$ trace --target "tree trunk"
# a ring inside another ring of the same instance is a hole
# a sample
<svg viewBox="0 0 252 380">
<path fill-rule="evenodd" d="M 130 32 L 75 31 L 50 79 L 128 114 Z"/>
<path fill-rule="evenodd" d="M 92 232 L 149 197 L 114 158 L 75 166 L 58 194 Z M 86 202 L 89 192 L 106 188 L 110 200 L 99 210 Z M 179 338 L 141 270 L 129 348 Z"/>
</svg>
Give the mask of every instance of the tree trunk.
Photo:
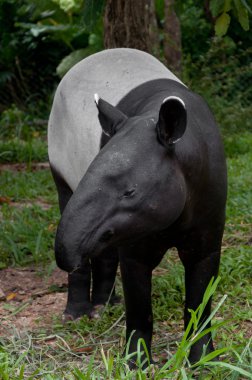
<svg viewBox="0 0 252 380">
<path fill-rule="evenodd" d="M 106 3 L 104 19 L 104 42 L 105 48 L 127 47 L 134 48 L 148 52 L 158 56 L 159 52 L 157 26 L 155 14 L 155 0 L 107 0 Z"/>
<path fill-rule="evenodd" d="M 174 9 L 174 0 L 165 0 L 165 14 L 164 37 L 164 54 L 168 68 L 175 72 L 177 74 L 181 74 L 181 63 L 182 55 L 181 36 L 180 23 Z"/>
</svg>

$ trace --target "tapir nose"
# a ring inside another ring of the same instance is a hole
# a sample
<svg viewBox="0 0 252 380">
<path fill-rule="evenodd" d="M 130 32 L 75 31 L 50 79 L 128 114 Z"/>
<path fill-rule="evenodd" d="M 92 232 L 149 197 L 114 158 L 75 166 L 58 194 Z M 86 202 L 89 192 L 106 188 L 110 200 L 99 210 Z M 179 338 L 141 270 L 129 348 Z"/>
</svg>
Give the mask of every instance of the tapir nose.
<svg viewBox="0 0 252 380">
<path fill-rule="evenodd" d="M 69 273 L 73 272 L 81 268 L 81 262 L 80 260 L 76 261 L 70 260 L 68 258 L 61 255 L 56 252 L 58 251 L 55 251 L 55 256 L 57 265 L 60 269 Z"/>
<path fill-rule="evenodd" d="M 79 257 L 75 257 L 68 254 L 66 254 L 66 251 L 64 246 L 60 240 L 56 238 L 55 243 L 55 257 L 57 265 L 59 268 L 69 273 L 70 273 L 76 270 L 81 267 L 81 258 Z"/>
</svg>

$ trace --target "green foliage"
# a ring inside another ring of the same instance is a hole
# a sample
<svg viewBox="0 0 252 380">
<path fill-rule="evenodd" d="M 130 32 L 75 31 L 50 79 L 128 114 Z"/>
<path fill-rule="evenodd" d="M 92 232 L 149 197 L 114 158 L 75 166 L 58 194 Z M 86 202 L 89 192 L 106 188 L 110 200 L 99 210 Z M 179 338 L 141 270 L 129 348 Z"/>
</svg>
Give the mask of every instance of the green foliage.
<svg viewBox="0 0 252 380">
<path fill-rule="evenodd" d="M 244 30 L 249 31 L 249 17 L 252 13 L 252 9 L 245 0 L 210 0 L 210 9 L 215 20 L 215 31 L 217 36 L 222 36 L 226 34 L 228 30 L 230 24 L 231 18 L 229 12 L 232 12 L 233 16 L 237 19 Z"/>
<path fill-rule="evenodd" d="M 47 101 L 48 96 L 52 91 L 57 81 L 56 68 L 65 56 L 72 54 L 76 50 L 82 51 L 87 48 L 85 56 L 102 48 L 103 44 L 101 37 L 101 15 L 98 11 L 95 23 L 86 26 L 84 22 L 87 14 L 86 5 L 83 0 L 37 0 L 33 1 L 27 0 L 22 0 L 18 2 L 6 0 L 0 0 L 0 7 L 0 111 L 5 108 L 5 104 L 14 103 L 24 108 L 30 103 L 43 99 Z M 78 57 L 80 59 L 84 56 L 76 54 L 71 64 L 76 63 Z M 96 44 L 92 43 L 91 33 L 97 35 Z M 68 58 L 68 68 L 70 65 L 70 58 Z"/>
<path fill-rule="evenodd" d="M 83 17 L 83 21 L 87 29 L 88 30 L 92 33 L 96 30 L 97 26 L 101 24 L 101 16 L 103 12 L 106 0 L 85 0 L 84 2 Z M 101 32 L 100 30 L 101 34 L 100 36 L 102 36 L 102 30 Z"/>
<path fill-rule="evenodd" d="M 65 57 L 62 60 L 59 64 L 56 69 L 58 76 L 62 78 L 71 68 L 72 67 L 80 61 L 90 55 L 93 54 L 102 49 L 103 44 L 101 36 L 102 36 L 101 33 L 95 33 L 90 34 L 88 41 L 89 43 L 88 47 L 81 49 L 75 50 Z"/>
<path fill-rule="evenodd" d="M 42 41 L 42 37 L 34 37 L 30 30 L 25 30 L 18 25 L 37 17 L 36 3 L 32 4 L 25 1 L 18 2 L 1 0 L 0 5 L 0 75 L 1 89 L 0 87 L 1 108 L 4 108 L 4 104 L 12 103 L 13 102 L 20 105 L 26 105 L 30 101 L 46 96 L 46 91 L 52 88 L 52 82 L 54 78 L 52 67 L 55 61 L 55 48 L 59 50 L 60 55 L 65 48 L 62 46 L 58 46 L 54 41 L 51 45 L 48 40 Z M 41 18 L 46 15 L 42 12 Z M 47 81 L 47 86 L 42 85 Z M 41 2 L 41 5 L 46 2 Z"/>
<path fill-rule="evenodd" d="M 201 57 L 208 51 L 211 42 L 212 26 L 206 18 L 202 7 L 200 7 L 193 3 L 189 6 L 184 6 L 184 8 L 180 10 L 179 16 L 181 24 L 182 44 L 183 55 L 187 57 L 189 56 L 192 61 L 198 60 Z M 195 36 L 197 36 L 197 43 L 195 43 Z"/>
<path fill-rule="evenodd" d="M 0 117 L 0 162 L 26 162 L 29 166 L 32 161 L 47 161 L 48 159 L 47 148 L 44 142 L 46 138 L 45 131 L 45 126 L 47 122 L 35 117 L 40 115 L 35 112 L 29 113 L 23 111 L 13 104 L 9 109 L 4 111 Z M 44 107 L 42 107 L 42 113 Z"/>
<path fill-rule="evenodd" d="M 63 58 L 63 59 L 57 67 L 56 70 L 58 76 L 62 78 L 70 69 L 70 68 L 81 60 L 85 58 L 96 51 L 91 48 L 86 48 L 84 49 L 79 49 L 72 52 L 70 54 Z"/>
<path fill-rule="evenodd" d="M 216 21 L 215 26 L 215 31 L 218 36 L 222 36 L 226 34 L 230 24 L 231 19 L 229 15 L 229 14 L 224 12 L 224 13 L 221 14 Z"/>
<path fill-rule="evenodd" d="M 185 82 L 195 91 L 203 95 L 213 110 L 219 124 L 226 139 L 227 154 L 235 154 L 235 149 L 230 146 L 232 140 L 234 144 L 239 145 L 239 150 L 245 152 L 248 148 L 245 135 L 243 139 L 244 144 L 235 141 L 234 133 L 238 134 L 250 130 L 250 122 L 252 115 L 251 103 L 252 99 L 252 89 L 250 85 L 252 77 L 251 74 L 251 67 L 252 51 L 251 47 L 246 48 L 242 41 L 235 43 L 232 38 L 227 36 L 223 38 L 215 38 L 212 43 L 208 51 L 195 62 L 193 62 L 191 56 L 187 55 L 184 60 L 185 64 L 184 78 Z"/>
<path fill-rule="evenodd" d="M 58 4 L 61 9 L 65 12 L 74 11 L 78 10 L 82 7 L 83 3 L 83 0 L 51 0 L 55 3 Z"/>
</svg>

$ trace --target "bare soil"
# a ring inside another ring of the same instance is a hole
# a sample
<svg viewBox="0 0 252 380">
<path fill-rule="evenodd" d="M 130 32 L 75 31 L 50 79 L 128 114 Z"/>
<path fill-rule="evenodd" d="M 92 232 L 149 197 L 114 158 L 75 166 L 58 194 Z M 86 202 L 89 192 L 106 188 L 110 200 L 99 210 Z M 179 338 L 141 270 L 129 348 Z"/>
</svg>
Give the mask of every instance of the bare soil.
<svg viewBox="0 0 252 380">
<path fill-rule="evenodd" d="M 17 172 L 23 171 L 27 171 L 27 169 L 34 171 L 48 169 L 50 166 L 48 162 L 34 162 L 30 164 L 29 165 L 25 163 L 12 163 L 0 164 L 0 172 L 3 171 L 7 170 L 10 171 L 19 171 Z"/>
<path fill-rule="evenodd" d="M 11 333 L 15 328 L 20 333 L 23 331 L 27 332 L 39 328 L 50 328 L 55 317 L 61 315 L 64 309 L 66 302 L 66 296 L 67 274 L 59 269 L 55 269 L 50 275 L 45 274 L 45 270 L 35 267 L 28 267 L 24 268 L 8 268 L 0 271 L 0 336 L 4 336 Z"/>
<path fill-rule="evenodd" d="M 45 269 L 32 266 L 24 268 L 8 268 L 0 270 L 0 336 L 5 336 L 10 334 L 15 329 L 20 332 L 25 331 L 32 331 L 36 328 L 50 328 L 54 317 L 61 315 L 65 307 L 67 294 L 66 292 L 67 280 L 67 274 L 59 269 L 55 269 L 52 273 L 48 274 Z M 19 208 L 28 207 L 36 204 L 46 210 L 52 206 L 40 198 L 33 201 L 13 202 L 13 200 L 7 197 L 0 197 L 0 210 L 2 204 L 7 203 L 12 206 Z M 14 171 L 27 171 L 27 164 L 23 163 L 18 163 L 14 164 L 10 164 L 0 164 L 0 172 L 5 170 Z M 31 163 L 28 169 L 34 171 L 49 169 L 49 163 Z"/>
</svg>

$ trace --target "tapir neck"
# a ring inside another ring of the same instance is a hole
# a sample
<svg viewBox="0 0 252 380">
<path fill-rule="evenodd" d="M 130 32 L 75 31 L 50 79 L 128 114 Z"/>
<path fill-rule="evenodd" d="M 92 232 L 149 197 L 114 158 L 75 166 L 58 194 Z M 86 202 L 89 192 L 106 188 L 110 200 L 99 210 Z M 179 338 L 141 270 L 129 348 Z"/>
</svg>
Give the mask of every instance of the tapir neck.
<svg viewBox="0 0 252 380">
<path fill-rule="evenodd" d="M 157 79 L 145 83 L 137 87 L 131 91 L 118 103 L 117 107 L 129 117 L 137 116 L 150 113 L 155 116 L 157 116 L 159 111 L 160 105 L 167 96 L 167 94 L 180 97 L 182 92 L 185 90 L 185 86 L 173 80 L 167 79 Z"/>
</svg>

